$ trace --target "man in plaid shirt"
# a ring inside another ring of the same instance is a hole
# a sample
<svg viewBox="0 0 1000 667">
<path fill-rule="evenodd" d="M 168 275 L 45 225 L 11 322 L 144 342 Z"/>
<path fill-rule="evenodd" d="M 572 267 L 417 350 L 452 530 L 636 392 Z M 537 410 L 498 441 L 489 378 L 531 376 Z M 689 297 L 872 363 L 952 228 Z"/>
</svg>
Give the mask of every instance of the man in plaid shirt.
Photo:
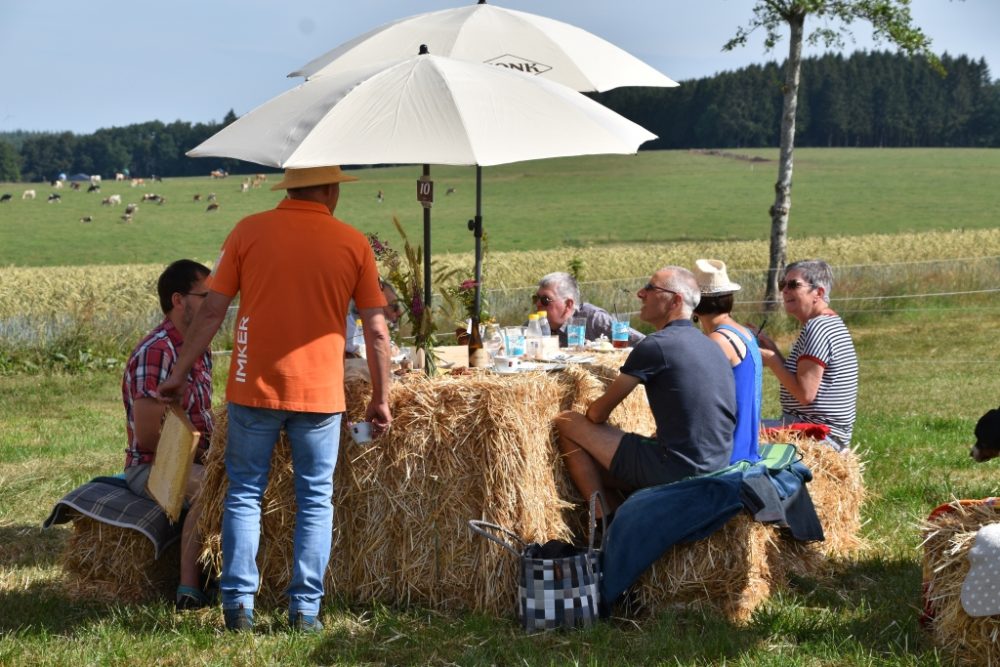
<svg viewBox="0 0 1000 667">
<path fill-rule="evenodd" d="M 160 303 L 165 319 L 137 345 L 126 364 L 122 385 L 122 395 L 125 408 L 128 440 L 125 462 L 126 483 L 135 494 L 147 497 L 146 486 L 167 406 L 157 400 L 156 387 L 168 377 L 179 355 L 187 329 L 208 293 L 207 280 L 211 271 L 207 267 L 191 260 L 181 259 L 169 265 L 159 278 L 157 288 Z M 202 433 L 186 491 L 186 497 L 191 504 L 182 528 L 180 585 L 177 592 L 176 603 L 178 609 L 200 608 L 209 603 L 200 586 L 197 556 L 201 546 L 197 526 L 201 508 L 195 497 L 203 476 L 202 458 L 208 446 L 213 426 L 211 409 L 212 377 L 211 355 L 207 350 L 192 367 L 186 393 L 181 404 L 193 426 Z"/>
</svg>

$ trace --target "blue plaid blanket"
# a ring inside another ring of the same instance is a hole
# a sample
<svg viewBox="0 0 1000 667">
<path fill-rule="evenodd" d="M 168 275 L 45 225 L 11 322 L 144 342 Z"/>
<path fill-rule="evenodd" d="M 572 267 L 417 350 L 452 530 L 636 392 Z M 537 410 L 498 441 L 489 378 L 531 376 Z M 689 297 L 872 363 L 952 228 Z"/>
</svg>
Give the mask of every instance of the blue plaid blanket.
<svg viewBox="0 0 1000 667">
<path fill-rule="evenodd" d="M 57 502 L 48 518 L 43 523 L 44 528 L 68 522 L 81 515 L 106 524 L 138 531 L 153 543 L 156 559 L 171 545 L 180 538 L 182 522 L 171 524 L 160 506 L 153 500 L 135 495 L 127 486 L 123 479 L 112 477 L 98 477 L 70 492 Z"/>
</svg>

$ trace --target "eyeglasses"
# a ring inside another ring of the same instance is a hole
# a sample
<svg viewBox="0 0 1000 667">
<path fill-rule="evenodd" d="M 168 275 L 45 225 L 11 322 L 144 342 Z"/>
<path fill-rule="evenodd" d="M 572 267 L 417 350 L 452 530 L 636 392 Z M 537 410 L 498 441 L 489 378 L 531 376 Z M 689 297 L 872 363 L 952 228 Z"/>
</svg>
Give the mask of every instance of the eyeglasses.
<svg viewBox="0 0 1000 667">
<path fill-rule="evenodd" d="M 535 294 L 531 297 L 533 302 L 543 306 L 547 306 L 556 301 L 554 298 L 543 295 Z"/>
<path fill-rule="evenodd" d="M 639 290 L 647 292 L 656 291 L 664 292 L 673 294 L 677 294 L 676 291 L 665 288 L 655 285 L 651 282 L 649 282 Z"/>
<path fill-rule="evenodd" d="M 205 292 L 183 292 L 182 295 L 189 296 L 194 296 L 198 297 L 203 298 L 207 297 L 209 292 L 207 291 Z"/>
<path fill-rule="evenodd" d="M 794 279 L 790 280 L 785 280 L 783 279 L 778 281 L 778 287 L 781 292 L 786 289 L 795 290 L 802 286 L 808 285 L 812 288 L 816 288 L 816 285 L 811 283 Z"/>
</svg>

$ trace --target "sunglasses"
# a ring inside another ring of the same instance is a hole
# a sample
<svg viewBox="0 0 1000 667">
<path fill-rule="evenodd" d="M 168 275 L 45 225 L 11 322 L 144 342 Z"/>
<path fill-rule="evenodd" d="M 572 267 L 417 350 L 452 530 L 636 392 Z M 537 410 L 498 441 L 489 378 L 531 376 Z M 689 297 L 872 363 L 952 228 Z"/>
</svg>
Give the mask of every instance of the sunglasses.
<svg viewBox="0 0 1000 667">
<path fill-rule="evenodd" d="M 542 295 L 536 294 L 532 296 L 532 302 L 543 306 L 547 306 L 556 301 L 554 298 Z"/>
<path fill-rule="evenodd" d="M 814 284 L 803 281 L 793 279 L 791 280 L 780 280 L 778 283 L 779 290 L 785 290 L 786 288 L 790 290 L 795 290 L 802 286 L 808 286 L 815 288 Z"/>
<path fill-rule="evenodd" d="M 654 291 L 667 292 L 665 293 L 677 294 L 676 291 L 665 288 L 655 285 L 651 282 L 649 282 L 639 290 L 641 291 L 650 292 Z"/>
</svg>

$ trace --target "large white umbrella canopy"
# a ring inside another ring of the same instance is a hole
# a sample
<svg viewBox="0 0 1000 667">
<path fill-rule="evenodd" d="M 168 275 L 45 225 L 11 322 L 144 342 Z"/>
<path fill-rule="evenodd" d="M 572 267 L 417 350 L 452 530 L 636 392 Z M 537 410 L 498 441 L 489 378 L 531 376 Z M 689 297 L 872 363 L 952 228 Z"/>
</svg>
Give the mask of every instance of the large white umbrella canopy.
<svg viewBox="0 0 1000 667">
<path fill-rule="evenodd" d="M 298 168 L 339 164 L 444 164 L 477 166 L 476 215 L 469 225 L 475 236 L 476 308 L 481 302 L 482 226 L 481 203 L 481 167 L 535 159 L 596 154 L 635 154 L 642 143 L 657 138 L 654 134 L 566 86 L 506 69 L 425 54 L 399 61 L 312 78 L 246 114 L 186 154 L 193 157 L 213 156 L 235 158 L 275 167 Z M 425 215 L 425 283 L 429 303 L 429 223 Z"/>
<path fill-rule="evenodd" d="M 674 87 L 677 83 L 627 52 L 587 31 L 553 19 L 487 4 L 482 0 L 478 4 L 420 14 L 388 23 L 343 44 L 313 60 L 289 75 L 310 77 L 333 74 L 416 53 L 420 44 L 426 44 L 434 54 L 518 70 L 586 92 L 602 91 L 625 86 Z"/>
<path fill-rule="evenodd" d="M 656 138 L 652 133 L 581 94 L 558 84 L 499 68 L 432 55 L 418 55 L 399 61 L 313 78 L 257 107 L 186 154 L 195 157 L 211 156 L 235 158 L 273 167 L 295 168 L 342 164 L 377 164 L 424 163 L 489 166 L 528 160 L 576 155 L 636 153 L 640 144 Z"/>
</svg>

